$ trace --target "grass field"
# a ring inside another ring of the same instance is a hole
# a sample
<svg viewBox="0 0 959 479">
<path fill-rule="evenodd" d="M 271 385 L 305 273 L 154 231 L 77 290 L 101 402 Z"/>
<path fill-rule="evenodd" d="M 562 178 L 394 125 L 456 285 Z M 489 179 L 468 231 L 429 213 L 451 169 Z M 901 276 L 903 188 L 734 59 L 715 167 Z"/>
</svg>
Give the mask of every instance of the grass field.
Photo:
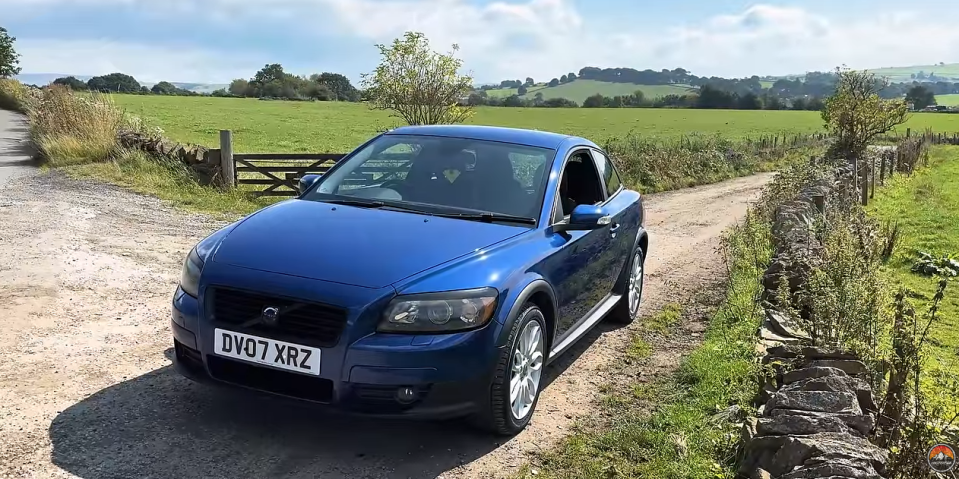
<svg viewBox="0 0 959 479">
<path fill-rule="evenodd" d="M 938 105 L 949 106 L 955 106 L 959 105 L 959 94 L 950 94 L 946 95 L 936 95 L 936 100 Z"/>
<path fill-rule="evenodd" d="M 642 91 L 647 98 L 656 98 L 671 94 L 686 94 L 691 92 L 691 87 L 684 85 L 640 85 L 629 83 L 622 83 L 604 82 L 592 80 L 575 80 L 575 81 L 553 87 L 535 86 L 528 88 L 528 93 L 521 97 L 531 100 L 538 93 L 542 93 L 544 99 L 557 98 L 567 98 L 581 104 L 587 97 L 599 93 L 605 96 L 631 95 L 638 90 Z M 517 89 L 496 89 L 487 91 L 488 96 L 501 97 L 506 97 L 517 93 Z"/>
<path fill-rule="evenodd" d="M 911 291 L 910 296 L 928 307 L 937 287 L 937 280 L 909 271 L 917 258 L 916 251 L 926 251 L 936 256 L 949 255 L 959 258 L 959 146 L 941 146 L 931 149 L 930 166 L 911 177 L 896 176 L 885 188 L 878 188 L 875 201 L 870 207 L 873 214 L 882 220 L 900 224 L 901 238 L 897 251 L 889 263 L 887 272 L 894 283 Z M 959 369 L 959 283 L 952 281 L 947 288 L 939 314 L 940 319 L 932 328 L 929 336 L 930 353 L 925 366 L 935 375 L 945 372 L 956 373 Z M 954 398 L 941 398 L 954 403 L 948 406 L 955 407 Z M 930 392 L 942 391 L 932 386 Z"/>
<path fill-rule="evenodd" d="M 217 145 L 219 129 L 233 129 L 236 152 L 347 152 L 378 132 L 403 123 L 382 111 L 370 111 L 366 105 L 353 103 L 263 101 L 248 99 L 114 95 L 115 102 L 130 113 L 141 117 L 150 124 L 161 127 L 171 139 L 210 146 Z M 666 139 L 694 133 L 719 134 L 732 138 L 780 133 L 805 133 L 819 131 L 822 121 L 818 112 L 670 109 L 569 109 L 480 107 L 469 123 L 539 129 L 583 136 L 601 144 L 611 137 L 622 137 L 631 131 L 644 136 Z M 917 113 L 905 125 L 918 131 L 927 128 L 948 132 L 959 131 L 959 115 Z"/>
</svg>

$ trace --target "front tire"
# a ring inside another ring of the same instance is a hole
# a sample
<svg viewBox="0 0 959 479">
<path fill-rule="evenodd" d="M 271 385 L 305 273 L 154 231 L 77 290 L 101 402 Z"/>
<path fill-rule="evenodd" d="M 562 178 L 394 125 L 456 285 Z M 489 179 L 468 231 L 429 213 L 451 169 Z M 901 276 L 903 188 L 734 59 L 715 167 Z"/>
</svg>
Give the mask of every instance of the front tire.
<svg viewBox="0 0 959 479">
<path fill-rule="evenodd" d="M 619 324 L 631 324 L 639 315 L 639 307 L 642 297 L 644 282 L 644 264 L 645 258 L 643 249 L 637 246 L 632 256 L 628 265 L 628 274 L 624 290 L 621 298 L 609 316 L 609 321 Z"/>
<path fill-rule="evenodd" d="M 498 435 L 511 436 L 523 430 L 530 422 L 538 402 L 546 356 L 546 326 L 545 319 L 540 309 L 532 303 L 527 303 L 511 328 L 509 339 L 499 356 L 490 386 L 490 399 L 488 412 L 477 417 L 478 425 Z"/>
</svg>

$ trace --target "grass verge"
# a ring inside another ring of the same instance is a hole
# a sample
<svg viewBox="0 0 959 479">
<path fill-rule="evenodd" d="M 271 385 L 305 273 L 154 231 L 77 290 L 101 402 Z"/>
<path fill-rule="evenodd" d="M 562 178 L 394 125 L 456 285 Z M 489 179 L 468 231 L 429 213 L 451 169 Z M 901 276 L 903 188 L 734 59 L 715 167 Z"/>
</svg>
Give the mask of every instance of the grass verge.
<svg viewBox="0 0 959 479">
<path fill-rule="evenodd" d="M 885 187 L 877 189 L 875 200 L 869 207 L 869 213 L 881 221 L 899 225 L 899 246 L 883 269 L 883 273 L 896 288 L 905 288 L 908 297 L 922 304 L 931 302 L 938 286 L 938 278 L 926 276 L 911 271 L 920 251 L 927 252 L 937 257 L 946 256 L 959 259 L 959 146 L 938 146 L 930 149 L 930 164 L 910 176 L 897 176 L 887 182 Z M 959 294 L 946 294 L 940 305 L 938 320 L 933 323 L 928 338 L 928 347 L 923 367 L 926 371 L 925 393 L 932 400 L 953 409 L 955 400 L 946 388 L 936 387 L 935 380 L 942 379 L 959 370 Z"/>
<path fill-rule="evenodd" d="M 198 184 L 192 174 L 184 165 L 149 157 L 145 153 L 134 151 L 121 151 L 115 159 L 108 161 L 65 166 L 60 169 L 71 177 L 103 181 L 127 188 L 142 194 L 153 195 L 183 209 L 215 215 L 224 215 L 247 214 L 268 205 L 268 201 L 251 198 L 246 192 L 235 190 L 229 192 Z"/>
</svg>

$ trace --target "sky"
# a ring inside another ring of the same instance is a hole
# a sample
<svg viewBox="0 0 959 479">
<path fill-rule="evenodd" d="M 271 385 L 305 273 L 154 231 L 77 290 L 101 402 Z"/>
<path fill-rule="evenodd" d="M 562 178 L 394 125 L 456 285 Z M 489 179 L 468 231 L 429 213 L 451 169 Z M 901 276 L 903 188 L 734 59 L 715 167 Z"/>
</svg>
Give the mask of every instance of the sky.
<svg viewBox="0 0 959 479">
<path fill-rule="evenodd" d="M 829 70 L 843 64 L 859 68 L 959 62 L 959 29 L 955 25 L 959 3 L 951 0 L 808 0 L 752 2 L 734 0 L 163 0 L 0 0 L 0 25 L 16 37 L 23 73 L 57 73 L 96 75 L 119 71 L 145 82 L 168 81 L 224 84 L 235 78 L 249 78 L 266 63 L 281 63 L 288 72 L 302 74 L 329 71 L 343 74 L 356 81 L 380 61 L 376 44 L 388 43 L 408 30 L 424 32 L 435 50 L 447 51 L 456 43 L 465 69 L 479 83 L 530 77 L 542 82 L 585 66 L 663 69 L 682 67 L 697 75 L 733 77 L 792 74 Z"/>
</svg>

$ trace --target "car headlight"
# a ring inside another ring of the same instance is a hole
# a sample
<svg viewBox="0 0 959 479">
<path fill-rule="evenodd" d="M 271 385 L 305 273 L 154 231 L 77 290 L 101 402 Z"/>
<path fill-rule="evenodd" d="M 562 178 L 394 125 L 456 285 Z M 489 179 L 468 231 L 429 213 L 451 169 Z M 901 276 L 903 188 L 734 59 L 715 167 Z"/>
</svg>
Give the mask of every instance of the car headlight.
<svg viewBox="0 0 959 479">
<path fill-rule="evenodd" d="M 194 247 L 191 251 L 184 262 L 181 274 L 180 287 L 185 293 L 193 297 L 198 297 L 198 290 L 200 274 L 203 266 L 203 262 Z"/>
<path fill-rule="evenodd" d="M 492 317 L 496 307 L 498 292 L 493 287 L 467 290 L 401 296 L 394 299 L 388 306 L 378 328 L 379 332 L 409 333 L 454 332 L 478 328 L 486 324 Z"/>
</svg>

